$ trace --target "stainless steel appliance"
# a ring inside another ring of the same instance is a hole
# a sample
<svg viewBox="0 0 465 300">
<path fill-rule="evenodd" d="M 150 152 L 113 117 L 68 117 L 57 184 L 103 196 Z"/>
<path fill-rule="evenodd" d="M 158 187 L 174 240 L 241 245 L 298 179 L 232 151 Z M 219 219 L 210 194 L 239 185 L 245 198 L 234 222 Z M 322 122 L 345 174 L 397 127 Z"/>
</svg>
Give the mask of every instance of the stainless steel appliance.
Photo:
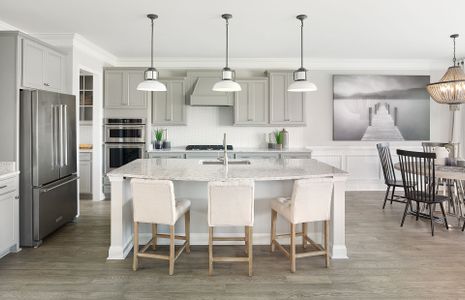
<svg viewBox="0 0 465 300">
<path fill-rule="evenodd" d="M 20 246 L 37 246 L 41 244 L 42 239 L 63 225 L 73 220 L 77 214 L 78 195 L 77 184 L 76 113 L 76 101 L 75 96 L 37 90 L 20 90 L 20 97 L 20 234 Z"/>
<path fill-rule="evenodd" d="M 145 144 L 145 119 L 120 119 L 112 118 L 105 120 L 105 173 L 122 166 L 136 159 L 142 158 L 144 154 Z"/>
</svg>

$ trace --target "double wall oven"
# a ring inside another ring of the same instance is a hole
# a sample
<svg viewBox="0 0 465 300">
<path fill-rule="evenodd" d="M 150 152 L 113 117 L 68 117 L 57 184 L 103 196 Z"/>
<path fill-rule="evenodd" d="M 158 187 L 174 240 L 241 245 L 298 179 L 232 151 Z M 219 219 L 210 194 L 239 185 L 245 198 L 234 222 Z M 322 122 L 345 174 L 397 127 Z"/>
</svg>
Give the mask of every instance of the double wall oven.
<svg viewBox="0 0 465 300">
<path fill-rule="evenodd" d="M 105 120 L 105 173 L 122 166 L 136 159 L 143 158 L 145 145 L 145 119 L 122 119 L 110 118 Z"/>
</svg>

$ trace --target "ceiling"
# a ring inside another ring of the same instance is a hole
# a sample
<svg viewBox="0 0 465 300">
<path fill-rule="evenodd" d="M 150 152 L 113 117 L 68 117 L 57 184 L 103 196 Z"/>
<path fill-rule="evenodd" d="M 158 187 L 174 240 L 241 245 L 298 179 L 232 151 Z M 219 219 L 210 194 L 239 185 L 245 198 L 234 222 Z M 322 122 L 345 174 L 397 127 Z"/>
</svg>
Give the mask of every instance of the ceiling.
<svg viewBox="0 0 465 300">
<path fill-rule="evenodd" d="M 152 0 L 81 0 L 77 1 L 49 0 L 34 1 L 26 0 L 1 0 L 0 5 L 0 19 L 29 33 L 78 33 L 97 45 L 120 58 L 140 58 L 149 56 L 150 26 L 145 14 L 154 12 L 160 16 L 155 25 L 155 52 L 158 57 L 216 58 L 224 56 L 224 21 L 219 17 L 223 13 L 230 13 L 234 16 L 230 23 L 230 54 L 232 58 L 289 58 L 299 56 L 299 23 L 294 17 L 303 12 L 309 16 L 305 23 L 305 57 L 335 59 L 447 59 L 451 57 L 452 47 L 449 35 L 456 32 L 464 36 L 457 41 L 457 52 L 459 57 L 465 57 L 465 0 L 443 0 L 439 1 L 423 0 L 286 0 L 172 0 L 168 1 Z"/>
</svg>

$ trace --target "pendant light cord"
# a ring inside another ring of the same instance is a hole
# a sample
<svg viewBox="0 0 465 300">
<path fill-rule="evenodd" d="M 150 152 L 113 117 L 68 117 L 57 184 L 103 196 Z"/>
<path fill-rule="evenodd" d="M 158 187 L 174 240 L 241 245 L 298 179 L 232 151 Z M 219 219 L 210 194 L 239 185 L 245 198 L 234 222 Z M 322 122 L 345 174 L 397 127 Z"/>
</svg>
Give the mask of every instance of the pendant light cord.
<svg viewBox="0 0 465 300">
<path fill-rule="evenodd" d="M 301 19 L 301 69 L 303 69 L 303 28 L 304 24 L 303 23 L 303 19 Z"/>
<path fill-rule="evenodd" d="M 151 19 L 151 68 L 153 68 L 154 63 L 153 59 L 154 55 L 154 45 L 153 47 L 154 41 L 154 19 Z"/>
<path fill-rule="evenodd" d="M 229 21 L 230 20 L 226 19 L 226 68 L 229 68 Z"/>
<path fill-rule="evenodd" d="M 455 68 L 456 64 L 456 39 L 457 38 L 453 37 L 453 65 Z"/>
</svg>

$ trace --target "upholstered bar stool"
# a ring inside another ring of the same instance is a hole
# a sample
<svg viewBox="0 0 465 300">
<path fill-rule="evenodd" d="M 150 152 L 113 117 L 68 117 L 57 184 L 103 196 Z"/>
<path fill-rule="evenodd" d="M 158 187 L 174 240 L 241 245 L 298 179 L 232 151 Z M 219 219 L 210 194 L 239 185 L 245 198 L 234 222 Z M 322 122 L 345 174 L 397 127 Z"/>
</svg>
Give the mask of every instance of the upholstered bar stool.
<svg viewBox="0 0 465 300">
<path fill-rule="evenodd" d="M 276 247 L 284 253 L 290 260 L 290 266 L 291 272 L 295 272 L 296 268 L 296 258 L 320 255 L 325 255 L 326 268 L 329 266 L 329 254 L 328 250 L 329 232 L 329 225 L 333 184 L 331 178 L 317 178 L 315 179 L 304 179 L 295 181 L 291 198 L 283 198 L 273 199 L 271 205 L 272 209 L 271 232 L 271 251 L 274 252 Z M 324 247 L 311 240 L 307 233 L 307 223 L 323 221 L 324 225 Z M 276 234 L 276 223 L 278 213 L 290 223 L 290 234 Z M 303 249 L 307 249 L 307 242 L 317 250 L 305 251 L 296 255 L 296 236 L 302 236 Z M 290 237 L 290 247 L 288 252 L 277 240 L 280 237 Z M 296 225 L 302 224 L 302 232 L 296 233 Z"/>
<path fill-rule="evenodd" d="M 210 182 L 208 185 L 208 214 L 209 236 L 209 276 L 213 271 L 213 262 L 248 262 L 248 274 L 252 277 L 253 269 L 253 252 L 252 248 L 253 242 L 252 238 L 254 217 L 254 182 L 250 180 L 244 181 L 238 181 Z M 213 241 L 245 241 L 245 247 L 246 257 L 228 257 L 224 256 L 220 257 L 213 256 Z M 245 237 L 214 237 L 214 227 L 224 226 L 245 227 Z"/>
<path fill-rule="evenodd" d="M 174 275 L 174 264 L 184 250 L 190 254 L 190 208 L 191 202 L 188 200 L 175 200 L 173 182 L 166 180 L 157 180 L 131 179 L 133 198 L 134 234 L 134 245 L 133 270 L 136 271 L 138 267 L 138 257 L 167 260 L 169 263 L 169 275 Z M 152 239 L 139 251 L 139 223 L 148 223 L 152 224 Z M 146 252 L 151 245 L 154 251 L 157 245 L 157 238 L 166 238 L 170 240 L 169 255 L 162 255 Z M 175 225 L 178 219 L 184 215 L 185 219 L 185 236 L 175 235 Z M 169 234 L 161 234 L 157 233 L 157 224 L 169 225 L 170 230 Z M 183 244 L 175 253 L 175 240 L 185 240 Z"/>
</svg>

